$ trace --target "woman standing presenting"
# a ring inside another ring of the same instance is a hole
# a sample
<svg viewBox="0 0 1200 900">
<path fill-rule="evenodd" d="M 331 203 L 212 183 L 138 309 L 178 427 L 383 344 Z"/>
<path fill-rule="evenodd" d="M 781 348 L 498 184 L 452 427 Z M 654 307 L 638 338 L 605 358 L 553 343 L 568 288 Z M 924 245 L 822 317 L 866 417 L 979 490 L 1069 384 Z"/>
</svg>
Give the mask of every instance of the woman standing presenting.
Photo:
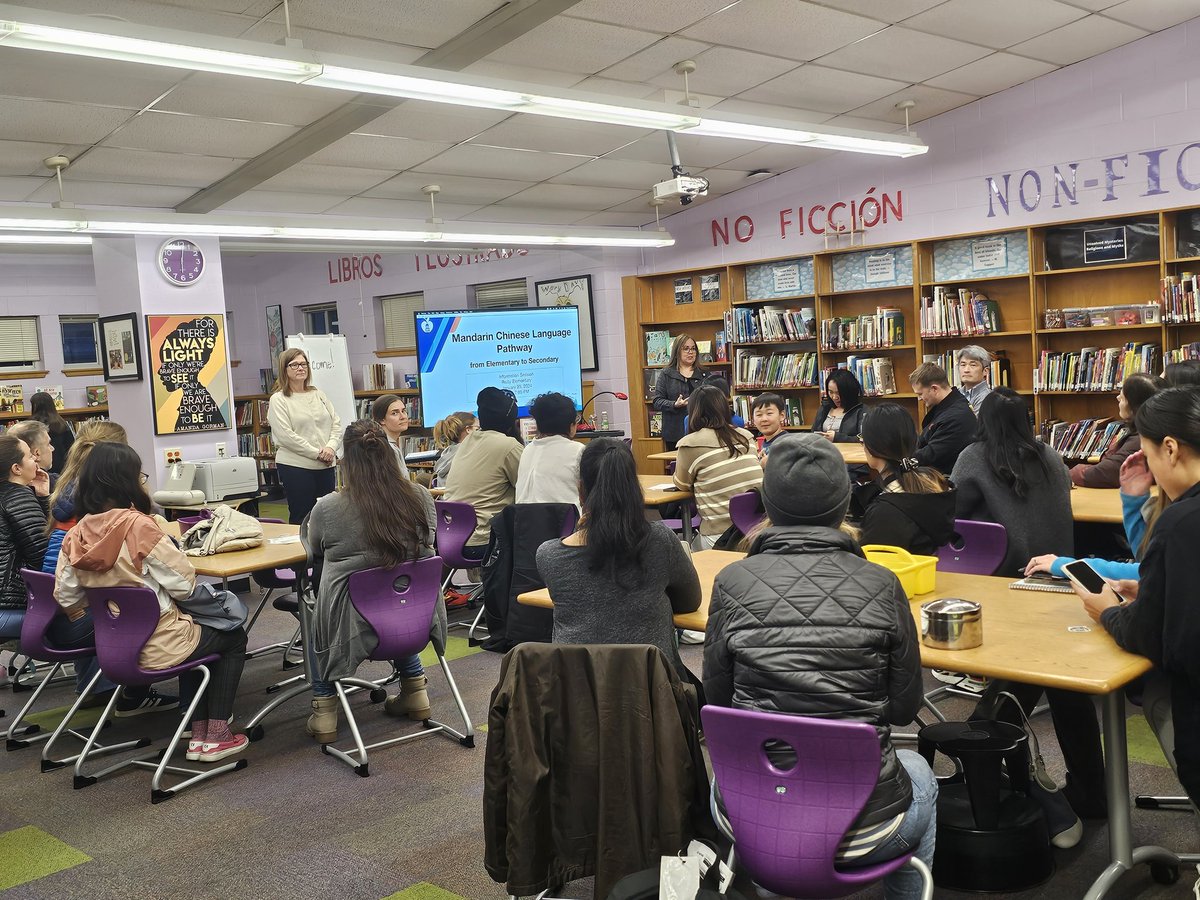
<svg viewBox="0 0 1200 900">
<path fill-rule="evenodd" d="M 662 436 L 667 450 L 674 450 L 678 441 L 684 434 L 684 420 L 687 414 L 688 397 L 709 378 L 709 373 L 698 365 L 698 354 L 696 341 L 687 333 L 675 337 L 668 363 L 658 374 L 653 408 L 662 413 Z"/>
<path fill-rule="evenodd" d="M 276 448 L 276 465 L 287 497 L 290 524 L 300 524 L 311 510 L 318 498 L 335 490 L 335 458 L 341 444 L 341 422 L 333 406 L 324 393 L 310 384 L 311 374 L 307 357 L 302 349 L 292 348 L 280 353 L 277 383 L 269 401 L 268 420 Z"/>
</svg>

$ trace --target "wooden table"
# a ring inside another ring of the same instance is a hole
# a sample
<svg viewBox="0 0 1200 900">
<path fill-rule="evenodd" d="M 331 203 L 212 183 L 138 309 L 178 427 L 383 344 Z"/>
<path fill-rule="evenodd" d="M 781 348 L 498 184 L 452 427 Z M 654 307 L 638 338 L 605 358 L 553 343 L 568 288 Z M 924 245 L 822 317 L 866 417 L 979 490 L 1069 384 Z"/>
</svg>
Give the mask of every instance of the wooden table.
<svg viewBox="0 0 1200 900">
<path fill-rule="evenodd" d="M 1080 487 L 1073 487 L 1071 494 L 1072 511 L 1074 520 L 1080 522 L 1096 522 L 1110 524 L 1123 524 L 1122 509 L 1119 488 L 1104 489 Z M 1152 489 L 1152 495 L 1157 496 L 1158 489 L 1156 485 Z"/>
<path fill-rule="evenodd" d="M 672 461 L 676 461 L 679 452 L 675 450 L 670 451 L 662 451 L 657 453 L 649 454 L 646 458 L 651 460 Z"/>
<path fill-rule="evenodd" d="M 189 556 L 196 573 L 203 576 L 221 578 L 224 586 L 231 577 L 247 574 L 264 569 L 287 568 L 306 561 L 307 555 L 301 541 L 275 544 L 270 542 L 272 538 L 299 536 L 299 526 L 273 523 L 263 523 L 264 543 L 260 547 L 205 556 Z M 165 532 L 176 538 L 180 536 L 179 522 L 168 523 Z"/>
<path fill-rule="evenodd" d="M 866 464 L 865 451 L 861 443 L 857 442 L 849 443 L 834 443 L 833 445 L 842 455 L 848 464 Z M 679 451 L 663 451 L 647 455 L 647 459 L 665 461 L 676 461 Z"/>
<path fill-rule="evenodd" d="M 652 490 L 653 486 L 671 484 L 672 480 L 670 475 L 649 475 L 639 474 L 638 478 L 642 488 L 644 499 L 644 505 L 652 507 L 661 507 L 671 503 L 689 501 L 694 497 L 693 493 L 689 491 L 683 491 L 673 488 L 669 490 Z M 683 539 L 690 544 L 693 535 L 690 515 L 686 508 L 681 518 L 682 522 Z"/>
</svg>

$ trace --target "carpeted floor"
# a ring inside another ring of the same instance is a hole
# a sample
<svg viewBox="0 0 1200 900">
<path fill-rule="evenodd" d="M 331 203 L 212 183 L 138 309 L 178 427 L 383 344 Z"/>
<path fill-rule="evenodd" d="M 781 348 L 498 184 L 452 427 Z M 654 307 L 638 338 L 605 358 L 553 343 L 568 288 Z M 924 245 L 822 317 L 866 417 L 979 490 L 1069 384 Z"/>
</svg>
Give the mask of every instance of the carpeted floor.
<svg viewBox="0 0 1200 900">
<path fill-rule="evenodd" d="M 366 780 L 320 752 L 303 731 L 309 702 L 298 697 L 268 719 L 265 737 L 247 751 L 250 766 L 156 806 L 149 803 L 149 772 L 132 770 L 80 791 L 71 790 L 70 770 L 39 774 L 37 748 L 0 754 L 0 888 L 8 898 L 79 898 L 83 900 L 198 897 L 445 900 L 505 897 L 503 887 L 491 882 L 482 866 L 481 794 L 485 733 L 479 733 L 473 751 L 439 735 L 375 753 Z M 1048 884 L 1018 896 L 1032 898 L 1077 898 L 1107 859 L 1107 829 L 1090 822 L 1079 848 L 1057 852 L 1058 872 Z M 455 638 L 451 665 L 477 727 L 485 723 L 488 699 L 498 673 L 500 656 L 467 648 L 464 638 Z M 1179 790 L 1139 717 L 1130 718 L 1133 790 L 1175 794 Z M 1134 812 L 1134 842 L 1196 848 L 1196 832 L 1190 817 L 1179 812 Z M 267 698 L 263 688 L 281 676 L 278 654 L 248 661 L 235 716 L 244 722 Z M 1123 877 L 1113 898 L 1179 898 L 1190 895 L 1191 875 L 1170 889 L 1153 883 L 1145 866 Z M 360 696 L 355 703 L 367 739 L 416 726 L 390 719 Z M 166 735 L 171 714 L 120 720 L 105 736 L 110 741 L 132 734 Z M 269 609 L 251 637 L 251 646 L 290 636 L 291 618 Z M 441 673 L 430 670 L 430 689 L 436 715 L 451 720 L 453 708 Z M 1059 762 L 1047 717 L 1038 718 L 1037 725 L 1054 772 Z M 28 695 L 15 695 L 0 690 L 0 704 L 12 716 Z M 560 895 L 569 898 L 591 897 L 589 880 L 570 884 Z M 700 647 L 684 647 L 684 660 L 699 672 Z M 52 706 L 65 705 L 70 695 L 66 686 L 52 688 Z M 363 667 L 373 678 L 385 674 L 382 666 Z M 878 887 L 856 896 L 882 898 Z M 939 890 L 938 897 L 966 896 Z"/>
</svg>

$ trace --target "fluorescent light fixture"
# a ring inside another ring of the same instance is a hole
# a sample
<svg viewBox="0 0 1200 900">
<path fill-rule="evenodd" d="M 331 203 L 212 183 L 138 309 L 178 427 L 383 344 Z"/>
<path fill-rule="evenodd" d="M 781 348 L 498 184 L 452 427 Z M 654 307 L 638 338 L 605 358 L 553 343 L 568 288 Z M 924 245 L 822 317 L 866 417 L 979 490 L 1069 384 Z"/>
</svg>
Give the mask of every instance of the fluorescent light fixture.
<svg viewBox="0 0 1200 900">
<path fill-rule="evenodd" d="M 232 224 L 198 223 L 190 223 L 119 221 L 96 220 L 87 222 L 84 230 L 90 234 L 165 235 L 176 235 L 185 231 L 189 235 L 243 237 L 276 237 L 279 229 L 265 226 L 248 226 Z"/>
<path fill-rule="evenodd" d="M 275 230 L 272 237 L 284 239 L 328 241 L 357 241 L 387 243 L 406 242 L 438 242 L 442 240 L 441 232 L 427 229 L 423 230 L 370 229 L 294 227 L 284 226 Z"/>
<path fill-rule="evenodd" d="M 674 245 L 674 238 L 667 233 L 651 231 L 643 232 L 630 231 L 627 235 L 607 235 L 580 233 L 546 234 L 531 233 L 527 234 L 484 232 L 466 233 L 442 232 L 442 241 L 448 243 L 476 244 L 486 246 L 517 243 L 535 246 L 580 246 L 646 248 L 668 247 Z"/>
<path fill-rule="evenodd" d="M 80 231 L 87 227 L 86 221 L 49 218 L 39 218 L 0 218 L 0 230 L 42 230 L 63 232 Z"/>
<path fill-rule="evenodd" d="M 92 244 L 92 238 L 86 235 L 70 234 L 8 234 L 0 233 L 0 244 L 27 245 L 88 245 Z"/>
<path fill-rule="evenodd" d="M 696 127 L 688 129 L 685 133 L 713 137 L 748 140 L 778 144 L 789 144 L 817 148 L 903 157 L 925 153 L 929 148 L 910 134 L 893 136 L 826 126 L 785 126 L 780 123 L 754 117 L 725 118 L 704 116 Z"/>
</svg>

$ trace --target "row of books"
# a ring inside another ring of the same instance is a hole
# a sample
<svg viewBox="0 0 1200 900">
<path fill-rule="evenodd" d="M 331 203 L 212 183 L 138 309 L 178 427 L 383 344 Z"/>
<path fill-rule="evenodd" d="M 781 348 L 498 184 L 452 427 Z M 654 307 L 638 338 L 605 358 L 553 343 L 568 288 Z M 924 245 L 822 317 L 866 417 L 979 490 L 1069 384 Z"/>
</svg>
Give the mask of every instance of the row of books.
<svg viewBox="0 0 1200 900">
<path fill-rule="evenodd" d="M 953 386 L 962 388 L 961 377 L 959 371 L 959 363 L 962 352 L 960 348 L 937 354 L 924 354 L 921 361 L 934 363 L 944 368 Z M 989 368 L 989 384 L 995 387 L 1002 386 L 1006 387 L 1010 386 L 1011 363 L 1005 356 L 1005 351 L 990 351 L 993 358 Z"/>
<path fill-rule="evenodd" d="M 238 403 L 235 408 L 235 416 L 236 428 L 252 427 L 255 421 L 255 417 L 257 414 L 257 421 L 265 427 L 268 420 L 269 400 L 251 400 Z"/>
<path fill-rule="evenodd" d="M 736 390 L 752 390 L 776 387 L 807 387 L 816 385 L 818 361 L 816 352 L 779 353 L 764 354 L 751 351 L 737 350 L 735 354 L 734 373 Z"/>
<path fill-rule="evenodd" d="M 1044 329 L 1065 328 L 1131 326 L 1146 324 L 1158 324 L 1161 320 L 1161 309 L 1157 303 L 1150 304 L 1067 308 L 1059 309 L 1046 309 L 1043 317 Z"/>
<path fill-rule="evenodd" d="M 967 336 L 984 335 L 1000 331 L 999 305 L 982 293 L 968 288 L 949 288 L 938 286 L 933 289 L 933 295 L 921 297 L 920 318 L 921 335 L 925 337 Z"/>
<path fill-rule="evenodd" d="M 274 456 L 275 448 L 269 432 L 264 432 L 257 434 L 246 432 L 237 435 L 238 447 L 238 455 L 246 457 L 253 456 Z"/>
<path fill-rule="evenodd" d="M 0 413 L 26 413 L 26 399 L 23 387 L 18 382 L 9 384 L 0 384 Z M 53 398 L 56 409 L 61 410 L 65 408 L 64 390 L 62 385 L 42 385 L 31 390 L 30 396 L 37 393 L 47 393 Z M 87 405 L 93 406 L 107 403 L 107 385 L 85 387 Z"/>
<path fill-rule="evenodd" d="M 792 309 L 787 310 L 769 307 L 758 308 L 735 308 L 725 313 L 725 333 L 733 336 L 733 341 L 737 343 L 756 343 L 808 340 L 816 337 L 816 322 L 813 308 Z"/>
<path fill-rule="evenodd" d="M 1174 363 L 1200 359 L 1200 343 L 1196 342 L 1183 345 L 1178 349 L 1167 351 L 1164 355 L 1164 366 Z"/>
<path fill-rule="evenodd" d="M 875 314 L 852 317 L 833 317 L 822 320 L 820 324 L 820 339 L 822 349 L 829 350 L 861 349 L 878 349 L 905 344 L 904 318 L 901 309 L 893 307 L 879 307 Z"/>
<path fill-rule="evenodd" d="M 883 396 L 897 393 L 892 359 L 888 357 L 865 357 L 849 356 L 844 363 L 840 363 L 837 367 L 828 367 L 823 370 L 821 381 L 823 385 L 836 368 L 847 369 L 856 377 L 862 388 L 862 396 Z"/>
<path fill-rule="evenodd" d="M 1163 317 L 1167 323 L 1185 323 L 1200 322 L 1200 280 L 1195 273 L 1184 272 L 1179 276 L 1168 276 L 1162 279 L 1160 291 L 1163 313 Z"/>
<path fill-rule="evenodd" d="M 393 366 L 388 363 L 376 363 L 374 364 L 364 364 L 362 368 L 363 390 L 393 390 L 397 387 Z"/>
<path fill-rule="evenodd" d="M 1122 381 L 1131 374 L 1142 372 L 1157 374 L 1161 369 L 1161 349 L 1158 344 L 1130 342 L 1123 346 L 1106 348 L 1087 347 L 1077 351 L 1055 352 L 1043 351 L 1034 370 L 1034 391 L 1113 391 L 1119 388 Z"/>
<path fill-rule="evenodd" d="M 801 401 L 797 398 L 789 397 L 784 399 L 785 408 L 783 413 L 784 423 L 786 427 L 804 427 Z M 733 397 L 734 413 L 745 421 L 747 427 L 753 427 L 753 413 L 751 408 L 755 395 L 739 395 Z"/>
<path fill-rule="evenodd" d="M 1119 419 L 1106 418 L 1085 419 L 1070 423 L 1058 421 L 1043 422 L 1043 439 L 1054 449 L 1066 458 L 1084 460 L 1102 453 L 1115 443 L 1123 439 L 1129 432 L 1128 424 Z"/>
</svg>

